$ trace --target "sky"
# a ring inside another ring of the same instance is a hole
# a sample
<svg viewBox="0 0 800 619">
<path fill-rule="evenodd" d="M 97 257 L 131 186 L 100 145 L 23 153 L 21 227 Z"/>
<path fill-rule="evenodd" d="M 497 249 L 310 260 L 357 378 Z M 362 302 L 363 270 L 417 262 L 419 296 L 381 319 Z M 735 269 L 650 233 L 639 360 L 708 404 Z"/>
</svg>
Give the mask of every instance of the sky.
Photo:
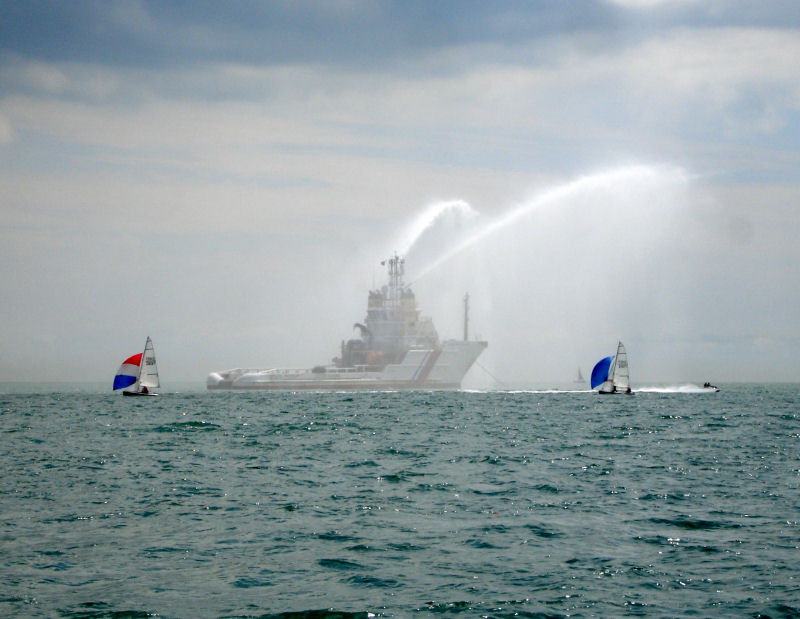
<svg viewBox="0 0 800 619">
<path fill-rule="evenodd" d="M 409 1 L 182 2 L 184 1 L 0 2 L 0 381 L 111 381 L 119 363 L 153 337 L 163 383 L 204 380 L 209 371 L 238 367 L 310 366 L 329 361 L 366 313 L 367 291 L 386 281 L 381 261 L 401 251 L 421 310 L 432 317 L 442 338 L 461 337 L 463 294 L 471 294 L 470 334 L 490 344 L 464 382 L 468 388 L 568 382 L 626 342 L 633 386 L 706 381 L 800 381 L 800 10 L 800 2 L 788 1 L 598 0 L 537 2 Z"/>
</svg>

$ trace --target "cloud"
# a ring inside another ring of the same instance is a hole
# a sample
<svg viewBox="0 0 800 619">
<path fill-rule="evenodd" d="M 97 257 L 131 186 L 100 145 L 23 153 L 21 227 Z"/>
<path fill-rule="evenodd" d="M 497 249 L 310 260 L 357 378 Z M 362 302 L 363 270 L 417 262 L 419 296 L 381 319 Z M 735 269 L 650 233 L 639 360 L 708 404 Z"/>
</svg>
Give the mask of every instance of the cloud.
<svg viewBox="0 0 800 619">
<path fill-rule="evenodd" d="M 800 85 L 796 10 L 780 3 L 660 3 L 641 10 L 606 2 L 540 4 L 399 2 L 193 3 L 120 2 L 0 4 L 0 108 L 2 247 L 1 287 L 16 300 L 3 314 L 3 339 L 23 351 L 26 341 L 46 341 L 26 366 L 35 369 L 50 349 L 90 340 L 104 350 L 114 345 L 115 320 L 128 319 L 138 330 L 160 325 L 163 340 L 181 342 L 184 377 L 238 362 L 317 363 L 326 359 L 363 311 L 363 294 L 405 230 L 420 256 L 440 256 L 448 240 L 514 212 L 514 206 L 587 175 L 638 165 L 688 170 L 685 192 L 658 184 L 636 193 L 625 181 L 549 212 L 526 216 L 480 244 L 488 254 L 462 252 L 432 285 L 422 279 L 418 296 L 444 335 L 453 335 L 465 286 L 474 294 L 474 321 L 492 341 L 487 358 L 508 371 L 535 367 L 541 343 L 575 342 L 559 362 L 571 378 L 581 345 L 602 347 L 586 309 L 590 302 L 612 316 L 614 329 L 626 329 L 614 299 L 633 300 L 626 314 L 643 368 L 678 372 L 698 341 L 717 363 L 739 345 L 754 353 L 761 342 L 786 342 L 780 354 L 790 358 L 799 292 L 789 265 L 796 264 L 797 204 Z M 636 254 L 625 279 L 639 286 L 614 298 L 586 266 L 589 246 L 607 258 L 604 211 L 625 215 L 615 231 Z M 146 282 L 155 302 L 145 317 L 128 312 L 139 289 L 130 283 Z M 444 200 L 460 205 L 429 227 Z M 671 347 L 660 367 L 657 351 L 643 357 L 644 346 Z M 512 367 L 515 354 L 531 355 L 530 364 Z M 428 204 L 431 210 L 416 225 L 413 217 Z M 728 376 L 746 375 L 730 361 Z M 452 266 L 468 262 L 467 277 Z M 473 208 L 481 217 L 460 217 Z"/>
<path fill-rule="evenodd" d="M 14 132 L 11 124 L 8 119 L 4 114 L 0 113 L 0 144 L 7 144 L 11 143 L 14 139 Z"/>
<path fill-rule="evenodd" d="M 700 4 L 699 0 L 608 0 L 609 3 L 627 9 L 650 9 L 668 6 L 677 6 L 693 4 Z"/>
<path fill-rule="evenodd" d="M 432 54 L 419 62 L 413 79 L 402 73 L 377 71 L 369 75 L 329 69 L 322 65 L 263 66 L 231 63 L 205 65 L 186 71 L 142 71 L 119 68 L 114 71 L 67 64 L 20 63 L 12 70 L 6 70 L 6 81 L 23 81 L 28 88 L 38 84 L 50 92 L 57 88 L 83 100 L 101 102 L 111 96 L 136 103 L 159 98 L 181 102 L 195 100 L 262 103 L 271 106 L 291 106 L 296 114 L 328 112 L 324 117 L 340 120 L 370 120 L 409 119 L 434 124 L 450 118 L 466 124 L 470 117 L 502 125 L 512 111 L 514 122 L 549 124 L 549 117 L 540 114 L 566 103 L 568 111 L 590 112 L 613 97 L 630 103 L 622 110 L 634 113 L 638 104 L 667 108 L 678 102 L 688 107 L 710 97 L 719 110 L 735 101 L 738 89 L 784 88 L 785 96 L 779 103 L 796 106 L 798 69 L 791 59 L 799 44 L 791 33 L 745 30 L 707 32 L 686 30 L 624 49 L 587 55 L 573 48 L 544 66 L 519 60 L 503 63 L 480 61 L 482 47 L 476 46 L 465 58 L 449 59 L 450 51 Z M 427 73 L 421 70 L 426 63 L 444 67 L 455 61 L 448 71 Z M 535 50 L 525 45 L 518 50 L 523 58 L 534 54 Z M 537 114 L 524 114 L 536 105 Z M 97 83 L 110 85 L 100 90 Z"/>
<path fill-rule="evenodd" d="M 0 20 L 6 25 L 0 48 L 6 52 L 38 60 L 82 63 L 135 68 L 183 69 L 219 62 L 248 65 L 288 65 L 321 64 L 359 70 L 401 70 L 407 62 L 466 47 L 482 48 L 488 62 L 508 60 L 522 44 L 540 42 L 540 48 L 533 62 L 549 59 L 548 50 L 566 37 L 592 46 L 595 52 L 612 49 L 665 30 L 690 27 L 767 27 L 777 29 L 797 28 L 800 18 L 792 3 L 774 2 L 757 4 L 741 0 L 704 2 L 639 0 L 613 2 L 590 0 L 522 5 L 516 2 L 445 1 L 331 2 L 322 4 L 309 0 L 286 3 L 227 2 L 223 8 L 217 2 L 153 1 L 89 3 L 65 3 L 52 0 L 34 3 L 4 3 L 0 9 Z"/>
<path fill-rule="evenodd" d="M 515 2 L 501 2 L 488 5 L 482 2 L 333 2 L 322 5 L 312 1 L 255 4 L 246 2 L 229 2 L 223 9 L 215 2 L 139 2 L 80 3 L 41 2 L 34 5 L 4 5 L 0 15 L 9 26 L 2 46 L 7 50 L 44 60 L 57 58 L 69 61 L 144 67 L 188 66 L 207 63 L 210 59 L 257 64 L 318 62 L 356 67 L 372 67 L 402 60 L 417 52 L 473 42 L 510 41 L 550 34 L 555 29 L 587 28 L 606 11 L 603 3 L 585 2 L 565 20 L 565 9 L 541 4 L 536 10 L 521 10 Z"/>
</svg>

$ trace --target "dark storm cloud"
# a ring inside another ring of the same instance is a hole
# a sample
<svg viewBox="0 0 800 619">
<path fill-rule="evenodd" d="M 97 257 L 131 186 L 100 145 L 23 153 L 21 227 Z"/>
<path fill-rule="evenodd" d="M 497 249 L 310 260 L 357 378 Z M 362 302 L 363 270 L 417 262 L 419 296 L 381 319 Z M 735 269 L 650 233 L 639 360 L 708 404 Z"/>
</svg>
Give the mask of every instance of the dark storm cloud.
<svg viewBox="0 0 800 619">
<path fill-rule="evenodd" d="M 650 29 L 686 26 L 757 26 L 787 28 L 800 26 L 800 4 L 791 0 L 772 2 L 667 2 L 646 8 L 633 8 L 611 2 L 584 0 L 543 3 L 485 2 L 478 0 L 367 2 L 278 2 L 256 3 L 240 1 L 110 2 L 67 2 L 43 1 L 0 3 L 0 46 L 4 52 L 44 61 L 66 61 L 135 66 L 191 65 L 211 61 L 254 63 L 309 62 L 372 66 L 446 47 L 481 44 L 495 47 L 494 53 L 517 44 L 572 32 L 596 36 L 607 46 L 644 36 Z"/>
<path fill-rule="evenodd" d="M 6 2 L 0 9 L 3 50 L 42 60 L 137 65 L 191 64 L 211 60 L 250 62 L 337 62 L 359 65 L 414 52 L 467 43 L 496 42 L 505 44 L 569 30 L 588 28 L 613 21 L 616 10 L 599 2 L 565 2 L 524 7 L 514 2 L 336 2 L 330 3 L 302 2 L 257 4 L 249 2 L 125 2 L 56 2 Z"/>
<path fill-rule="evenodd" d="M 316 63 L 371 67 L 387 65 L 446 48 L 479 45 L 483 60 L 508 59 L 508 53 L 521 43 L 542 41 L 545 54 L 549 37 L 582 34 L 594 45 L 615 47 L 646 36 L 651 30 L 685 26 L 734 26 L 791 28 L 800 26 L 800 3 L 791 1 L 763 2 L 667 2 L 644 8 L 596 0 L 551 2 L 547 3 L 485 2 L 478 0 L 367 2 L 317 2 L 311 1 L 254 3 L 237 0 L 221 3 L 213 1 L 137 2 L 66 2 L 46 1 L 0 3 L 0 48 L 4 53 L 47 62 L 60 61 L 144 67 L 190 66 L 213 61 L 251 64 Z"/>
</svg>

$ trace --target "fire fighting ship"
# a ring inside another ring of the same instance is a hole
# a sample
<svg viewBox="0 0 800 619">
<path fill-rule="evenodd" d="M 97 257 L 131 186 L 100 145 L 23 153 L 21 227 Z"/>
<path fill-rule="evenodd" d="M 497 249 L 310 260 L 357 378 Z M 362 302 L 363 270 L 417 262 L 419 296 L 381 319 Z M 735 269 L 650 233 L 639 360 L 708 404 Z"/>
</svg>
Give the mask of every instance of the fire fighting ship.
<svg viewBox="0 0 800 619">
<path fill-rule="evenodd" d="M 320 365 L 309 369 L 271 368 L 260 369 L 240 368 L 211 372 L 207 378 L 207 389 L 254 390 L 432 390 L 459 389 L 464 376 L 487 345 L 486 341 L 468 340 L 468 294 L 464 299 L 463 340 L 440 340 L 431 319 L 420 314 L 413 291 L 404 283 L 405 259 L 396 254 L 382 263 L 388 267 L 388 283 L 380 289 L 369 292 L 366 318 L 363 323 L 355 323 L 354 328 L 359 330 L 360 337 L 342 342 L 340 354 L 328 365 Z"/>
</svg>

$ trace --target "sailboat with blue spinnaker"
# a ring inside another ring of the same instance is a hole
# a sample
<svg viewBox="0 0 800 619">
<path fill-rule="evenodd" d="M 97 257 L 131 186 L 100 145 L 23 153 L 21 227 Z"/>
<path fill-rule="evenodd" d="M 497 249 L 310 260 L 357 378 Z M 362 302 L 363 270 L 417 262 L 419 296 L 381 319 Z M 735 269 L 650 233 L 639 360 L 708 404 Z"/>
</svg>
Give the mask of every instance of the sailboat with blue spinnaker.
<svg viewBox="0 0 800 619">
<path fill-rule="evenodd" d="M 623 342 L 619 341 L 616 355 L 603 358 L 593 367 L 590 384 L 592 389 L 598 389 L 598 393 L 602 394 L 631 393 L 627 355 Z"/>
</svg>

